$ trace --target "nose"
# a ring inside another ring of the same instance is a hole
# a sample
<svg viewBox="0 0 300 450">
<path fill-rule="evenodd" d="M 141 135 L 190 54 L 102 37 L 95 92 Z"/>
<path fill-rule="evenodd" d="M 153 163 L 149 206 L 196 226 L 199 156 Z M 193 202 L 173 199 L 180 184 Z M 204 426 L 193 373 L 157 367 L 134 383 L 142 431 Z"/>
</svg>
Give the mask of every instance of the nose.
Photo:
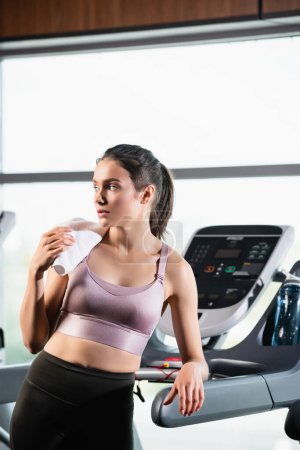
<svg viewBox="0 0 300 450">
<path fill-rule="evenodd" d="M 95 202 L 100 204 L 102 204 L 100 205 L 105 204 L 105 199 L 103 199 L 103 196 L 100 190 L 96 193 L 95 198 Z"/>
</svg>

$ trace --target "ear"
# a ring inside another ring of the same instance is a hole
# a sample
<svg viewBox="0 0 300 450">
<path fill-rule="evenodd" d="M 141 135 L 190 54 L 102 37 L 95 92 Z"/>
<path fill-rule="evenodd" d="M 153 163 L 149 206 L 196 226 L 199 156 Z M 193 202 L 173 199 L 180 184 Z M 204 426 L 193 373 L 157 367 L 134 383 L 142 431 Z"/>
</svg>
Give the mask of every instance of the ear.
<svg viewBox="0 0 300 450">
<path fill-rule="evenodd" d="M 153 185 L 149 185 L 142 191 L 141 198 L 141 203 L 144 204 L 149 203 L 149 200 L 150 202 L 153 197 L 154 199 L 155 190 L 155 186 Z"/>
</svg>

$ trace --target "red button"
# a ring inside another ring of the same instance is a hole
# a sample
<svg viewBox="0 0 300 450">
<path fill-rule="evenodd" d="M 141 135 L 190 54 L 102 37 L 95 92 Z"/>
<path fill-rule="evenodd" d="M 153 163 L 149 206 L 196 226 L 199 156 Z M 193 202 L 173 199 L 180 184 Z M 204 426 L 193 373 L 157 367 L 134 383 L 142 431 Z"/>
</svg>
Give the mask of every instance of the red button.
<svg viewBox="0 0 300 450">
<path fill-rule="evenodd" d="M 204 272 L 210 273 L 214 272 L 215 268 L 215 266 L 213 265 L 209 265 L 204 268 Z"/>
</svg>

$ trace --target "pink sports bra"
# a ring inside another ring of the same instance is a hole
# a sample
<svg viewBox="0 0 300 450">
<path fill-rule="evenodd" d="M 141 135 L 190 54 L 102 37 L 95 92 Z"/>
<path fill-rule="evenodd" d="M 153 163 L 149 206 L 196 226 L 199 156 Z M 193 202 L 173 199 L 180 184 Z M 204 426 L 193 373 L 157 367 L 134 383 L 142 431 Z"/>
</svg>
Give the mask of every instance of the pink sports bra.
<svg viewBox="0 0 300 450">
<path fill-rule="evenodd" d="M 158 271 L 154 281 L 144 286 L 134 287 L 118 286 L 104 280 L 91 271 L 87 263 L 88 255 L 81 261 L 69 276 L 69 281 L 62 304 L 56 330 L 65 334 L 102 343 L 134 354 L 141 355 L 161 316 L 161 312 L 164 299 L 164 276 L 168 252 L 168 245 L 162 242 Z"/>
</svg>

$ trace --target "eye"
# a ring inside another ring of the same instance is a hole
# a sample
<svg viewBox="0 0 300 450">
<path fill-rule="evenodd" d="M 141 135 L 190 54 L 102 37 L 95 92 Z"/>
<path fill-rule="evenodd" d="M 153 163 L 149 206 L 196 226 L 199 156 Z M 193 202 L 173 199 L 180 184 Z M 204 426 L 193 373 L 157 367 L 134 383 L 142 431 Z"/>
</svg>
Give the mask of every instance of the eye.
<svg viewBox="0 0 300 450">
<path fill-rule="evenodd" d="M 118 186 L 112 184 L 108 184 L 107 186 L 106 184 L 106 187 L 118 189 Z M 98 188 L 97 186 L 93 186 L 93 188 L 95 191 L 96 192 Z"/>
</svg>

